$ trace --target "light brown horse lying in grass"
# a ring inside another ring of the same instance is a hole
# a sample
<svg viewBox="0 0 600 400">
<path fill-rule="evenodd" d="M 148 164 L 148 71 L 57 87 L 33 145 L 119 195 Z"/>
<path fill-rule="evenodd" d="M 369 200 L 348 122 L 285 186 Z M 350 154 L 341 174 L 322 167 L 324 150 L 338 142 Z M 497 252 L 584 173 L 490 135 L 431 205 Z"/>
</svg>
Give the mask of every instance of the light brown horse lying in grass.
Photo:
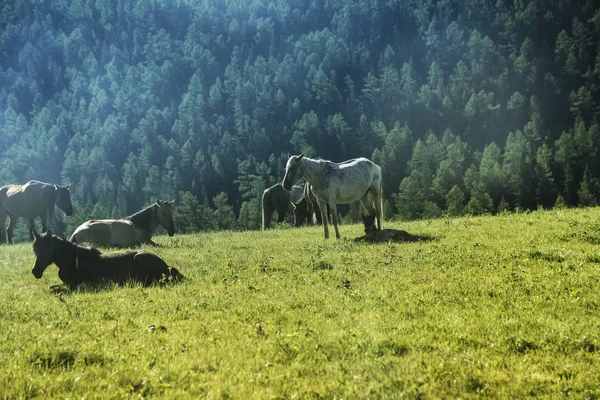
<svg viewBox="0 0 600 400">
<path fill-rule="evenodd" d="M 102 253 L 98 249 L 82 247 L 52 234 L 48 231 L 40 235 L 34 231 L 33 251 L 36 255 L 36 260 L 32 272 L 37 279 L 41 278 L 45 270 L 50 264 L 54 263 L 59 267 L 58 276 L 64 283 L 72 288 L 84 283 L 95 284 L 105 281 L 109 281 L 124 284 L 129 281 L 141 283 L 146 286 L 162 282 L 179 281 L 185 277 L 175 268 L 169 267 L 163 259 L 151 252 L 129 250 L 116 252 Z"/>
<path fill-rule="evenodd" d="M 70 241 L 77 243 L 90 243 L 102 246 L 132 247 L 142 244 L 147 244 L 156 245 L 151 239 L 156 229 L 160 225 L 166 229 L 169 236 L 173 236 L 175 232 L 175 225 L 173 219 L 173 208 L 174 200 L 169 202 L 158 200 L 156 203 L 130 216 L 120 219 L 112 219 L 90 220 L 79 226 L 72 235 Z"/>
<path fill-rule="evenodd" d="M 73 209 L 69 189 L 70 185 L 62 186 L 32 180 L 23 185 L 7 185 L 0 187 L 0 244 L 5 241 L 4 233 L 5 231 L 6 217 L 9 216 L 10 220 L 9 226 L 6 230 L 8 243 L 13 243 L 13 234 L 17 221 L 18 217 L 28 217 L 29 221 L 29 234 L 30 240 L 33 240 L 32 231 L 34 227 L 34 218 L 41 217 L 42 231 L 47 231 L 47 215 L 52 220 L 54 213 L 54 206 L 55 204 L 64 211 L 67 216 L 73 215 Z"/>
</svg>

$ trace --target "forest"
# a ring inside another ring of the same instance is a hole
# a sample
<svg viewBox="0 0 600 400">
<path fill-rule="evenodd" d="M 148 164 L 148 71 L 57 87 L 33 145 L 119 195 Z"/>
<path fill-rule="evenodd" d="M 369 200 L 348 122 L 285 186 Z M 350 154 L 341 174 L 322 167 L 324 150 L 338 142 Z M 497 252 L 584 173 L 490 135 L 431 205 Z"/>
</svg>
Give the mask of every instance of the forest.
<svg viewBox="0 0 600 400">
<path fill-rule="evenodd" d="M 600 199 L 600 8 L 594 1 L 536 0 L 293 0 L 4 0 L 0 5 L 0 184 L 24 183 L 31 179 L 71 185 L 75 215 L 58 220 L 58 229 L 68 233 L 88 218 L 125 217 L 159 199 L 176 200 L 176 223 L 180 232 L 226 229 L 260 229 L 260 199 L 264 189 L 282 180 L 288 153 L 340 161 L 364 155 L 383 167 L 385 218 L 403 220 L 548 208 L 596 205 Z M 360 209 L 353 204 L 345 219 L 358 220 Z"/>
</svg>

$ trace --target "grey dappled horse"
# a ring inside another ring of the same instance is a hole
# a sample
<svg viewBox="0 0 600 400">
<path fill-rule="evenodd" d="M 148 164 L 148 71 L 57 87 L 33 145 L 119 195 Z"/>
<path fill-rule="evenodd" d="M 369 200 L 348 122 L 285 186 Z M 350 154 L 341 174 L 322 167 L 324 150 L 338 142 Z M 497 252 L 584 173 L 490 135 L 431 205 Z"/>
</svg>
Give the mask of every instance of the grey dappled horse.
<svg viewBox="0 0 600 400">
<path fill-rule="evenodd" d="M 264 190 L 262 198 L 262 229 L 264 230 L 270 228 L 271 218 L 274 211 L 277 211 L 278 217 L 278 223 L 282 223 L 284 221 L 286 213 L 294 215 L 294 205 L 301 200 L 304 192 L 303 186 L 293 186 L 288 190 L 284 190 L 281 183 L 278 183 Z"/>
<path fill-rule="evenodd" d="M 7 239 L 8 243 L 12 243 L 14 230 L 19 216 L 29 218 L 29 239 L 33 240 L 33 231 L 35 217 L 41 217 L 42 229 L 45 233 L 47 229 L 47 216 L 52 220 L 54 216 L 54 206 L 55 204 L 64 211 L 67 216 L 73 215 L 73 209 L 69 189 L 70 185 L 62 186 L 33 180 L 23 185 L 17 185 L 11 184 L 0 187 L 0 244 L 5 241 L 4 234 L 5 228 L 7 233 Z M 9 227 L 6 229 L 6 218 L 8 216 L 10 220 Z"/>
<path fill-rule="evenodd" d="M 160 225 L 166 229 L 169 236 L 173 236 L 175 232 L 175 227 L 173 219 L 173 208 L 174 200 L 169 202 L 158 200 L 156 203 L 134 214 L 122 219 L 113 219 L 89 220 L 78 227 L 72 235 L 70 241 L 78 243 L 92 243 L 103 246 L 131 247 L 143 244 L 157 245 L 151 239 L 156 229 Z"/>
<path fill-rule="evenodd" d="M 329 204 L 333 224 L 336 232 L 336 238 L 340 239 L 336 204 L 348 204 L 360 200 L 367 213 L 376 217 L 378 230 L 382 229 L 382 179 L 381 168 L 366 158 L 359 158 L 346 161 L 342 163 L 336 163 L 325 160 L 317 160 L 306 157 L 301 154 L 297 156 L 290 156 L 287 162 L 285 175 L 282 184 L 284 189 L 290 190 L 294 182 L 303 178 L 311 185 L 321 212 L 325 239 L 329 238 L 329 232 L 326 213 Z"/>
</svg>

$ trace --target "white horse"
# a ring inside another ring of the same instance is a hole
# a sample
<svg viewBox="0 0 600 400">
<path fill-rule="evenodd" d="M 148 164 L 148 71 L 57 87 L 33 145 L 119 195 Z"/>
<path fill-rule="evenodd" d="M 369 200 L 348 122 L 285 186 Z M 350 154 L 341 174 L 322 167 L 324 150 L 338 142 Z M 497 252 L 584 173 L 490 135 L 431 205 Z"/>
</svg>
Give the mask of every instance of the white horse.
<svg viewBox="0 0 600 400">
<path fill-rule="evenodd" d="M 349 204 L 359 199 L 369 215 L 376 217 L 378 230 L 383 229 L 382 181 L 381 168 L 366 158 L 359 158 L 346 161 L 342 163 L 336 163 L 325 160 L 317 160 L 306 157 L 301 154 L 297 156 L 289 156 L 286 166 L 286 171 L 282 184 L 284 189 L 289 191 L 295 182 L 303 178 L 311 185 L 321 212 L 323 223 L 325 239 L 329 238 L 329 232 L 327 220 L 327 205 L 329 205 L 333 223 L 336 233 L 336 238 L 340 239 L 336 204 Z"/>
</svg>

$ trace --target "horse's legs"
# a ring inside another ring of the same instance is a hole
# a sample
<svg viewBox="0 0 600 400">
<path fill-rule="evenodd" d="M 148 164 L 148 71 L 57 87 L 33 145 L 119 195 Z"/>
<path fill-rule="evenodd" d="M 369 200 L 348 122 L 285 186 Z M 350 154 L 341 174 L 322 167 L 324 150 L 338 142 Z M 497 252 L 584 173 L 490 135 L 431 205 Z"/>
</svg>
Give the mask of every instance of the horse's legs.
<svg viewBox="0 0 600 400">
<path fill-rule="evenodd" d="M 6 220 L 7 214 L 6 209 L 4 209 L 1 205 L 0 208 L 0 244 L 4 244 L 6 241 Z"/>
<path fill-rule="evenodd" d="M 340 239 L 340 235 L 338 225 L 338 220 L 337 207 L 335 203 L 336 202 L 330 202 L 329 205 L 330 210 L 332 219 L 332 223 L 333 223 L 336 234 L 336 239 Z"/>
<path fill-rule="evenodd" d="M 307 225 L 314 225 L 315 221 L 315 216 L 314 218 L 315 212 L 313 206 L 311 202 L 307 200 Z"/>
<path fill-rule="evenodd" d="M 10 214 L 9 215 L 9 226 L 7 230 L 8 243 L 11 244 L 13 243 L 13 234 L 17 221 L 18 217 L 16 215 Z"/>
<path fill-rule="evenodd" d="M 317 199 L 320 208 L 323 226 L 324 228 L 324 238 L 328 240 L 329 236 L 328 221 L 326 212 L 327 208 L 327 204 L 326 202 L 319 199 Z"/>
<path fill-rule="evenodd" d="M 317 225 L 321 225 L 322 223 L 322 215 L 320 205 L 319 207 L 317 203 L 314 212 L 315 218 L 314 223 Z"/>
<path fill-rule="evenodd" d="M 273 211 L 269 201 L 269 192 L 270 191 L 266 190 L 263 192 L 262 201 L 262 230 L 268 229 L 270 226 L 270 222 L 271 216 Z"/>
<path fill-rule="evenodd" d="M 34 223 L 35 217 L 29 217 L 28 219 L 29 227 L 28 234 L 29 232 L 29 237 L 30 241 L 33 241 L 34 237 L 33 236 Z M 47 231 L 46 230 L 46 222 L 44 217 L 41 217 L 42 219 L 43 232 Z"/>
<path fill-rule="evenodd" d="M 48 230 L 47 225 L 47 219 L 45 215 L 43 215 L 41 216 L 42 232 L 46 232 Z M 30 223 L 30 227 L 32 231 L 33 229 L 33 223 Z M 30 219 L 31 222 L 35 221 L 33 220 L 35 219 Z"/>
<path fill-rule="evenodd" d="M 367 191 L 360 199 L 360 201 L 363 206 L 367 212 L 368 217 L 369 216 L 376 216 L 376 209 L 369 197 L 369 191 Z"/>
<path fill-rule="evenodd" d="M 379 186 L 371 187 L 369 191 L 372 197 L 375 209 L 375 215 L 377 220 L 377 224 L 378 230 L 383 230 L 383 211 L 382 196 L 381 183 Z"/>
<path fill-rule="evenodd" d="M 287 211 L 287 209 L 279 209 L 277 210 L 278 216 L 278 223 L 283 223 L 285 219 Z"/>
<path fill-rule="evenodd" d="M 272 213 L 273 212 L 272 210 L 263 208 L 263 230 L 268 229 L 270 228 Z"/>
</svg>

